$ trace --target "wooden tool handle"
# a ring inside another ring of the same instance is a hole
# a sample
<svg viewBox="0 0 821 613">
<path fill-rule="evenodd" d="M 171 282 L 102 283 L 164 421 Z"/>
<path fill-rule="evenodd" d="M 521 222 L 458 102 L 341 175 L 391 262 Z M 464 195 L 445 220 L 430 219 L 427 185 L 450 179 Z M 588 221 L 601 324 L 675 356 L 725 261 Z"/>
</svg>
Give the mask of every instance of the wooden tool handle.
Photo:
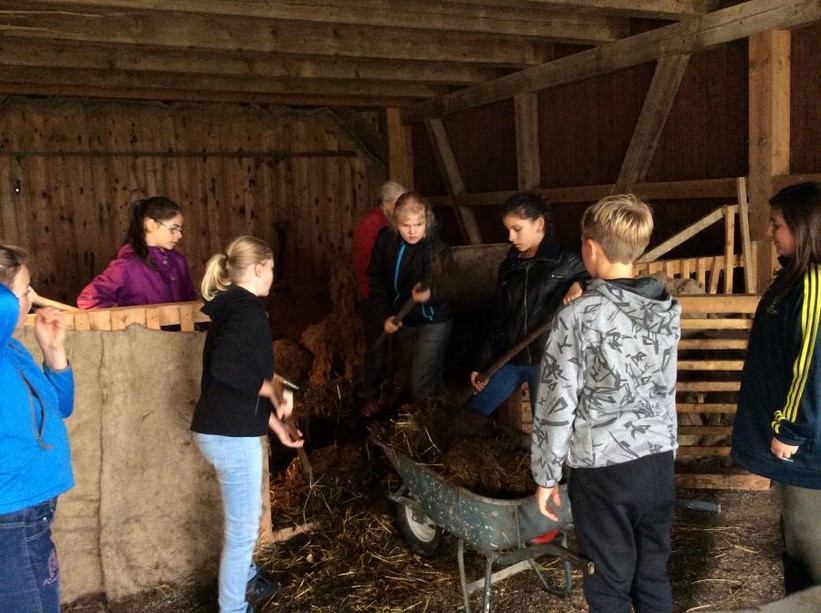
<svg viewBox="0 0 821 613">
<path fill-rule="evenodd" d="M 284 399 L 284 390 L 287 389 L 292 392 L 298 391 L 299 387 L 295 384 L 275 373 L 271 381 L 274 390 L 274 394 L 280 402 Z M 313 481 L 312 467 L 304 447 L 300 447 L 296 449 L 298 458 L 309 483 Z M 285 424 L 292 434 L 295 439 L 298 429 L 292 416 L 287 416 L 284 421 Z"/>
<path fill-rule="evenodd" d="M 77 307 L 46 298 L 38 295 L 32 300 L 32 304 L 36 306 L 53 307 L 65 311 L 77 311 L 82 310 Z"/>
</svg>

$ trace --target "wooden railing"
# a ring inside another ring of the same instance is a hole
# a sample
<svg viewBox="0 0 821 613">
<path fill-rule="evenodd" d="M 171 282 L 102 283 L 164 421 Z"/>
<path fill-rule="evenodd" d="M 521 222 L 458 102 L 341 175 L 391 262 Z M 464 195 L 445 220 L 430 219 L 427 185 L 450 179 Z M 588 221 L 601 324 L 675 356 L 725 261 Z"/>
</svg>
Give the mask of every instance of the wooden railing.
<svg viewBox="0 0 821 613">
<path fill-rule="evenodd" d="M 676 483 L 683 487 L 726 489 L 767 489 L 770 481 L 729 466 L 730 439 L 749 333 L 754 312 L 761 297 L 756 295 L 677 296 L 682 306 L 681 330 L 682 334 L 678 349 L 677 411 L 679 416 L 679 442 Z"/>
<path fill-rule="evenodd" d="M 152 330 L 158 330 L 168 326 L 179 326 L 181 331 L 195 331 L 195 323 L 208 322 L 209 318 L 200 311 L 203 302 L 192 302 L 172 303 L 103 309 L 98 309 L 71 311 L 65 311 L 63 315 L 69 330 L 84 331 L 92 330 L 107 331 L 123 330 L 131 324 L 137 324 Z M 33 321 L 33 315 L 29 315 L 26 325 L 31 325 Z"/>
</svg>

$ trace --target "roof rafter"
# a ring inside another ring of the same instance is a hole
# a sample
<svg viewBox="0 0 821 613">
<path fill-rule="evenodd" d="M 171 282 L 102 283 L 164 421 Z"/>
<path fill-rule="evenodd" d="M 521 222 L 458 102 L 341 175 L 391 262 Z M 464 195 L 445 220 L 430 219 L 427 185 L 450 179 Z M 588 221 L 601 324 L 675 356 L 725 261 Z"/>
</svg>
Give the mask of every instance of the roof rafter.
<svg viewBox="0 0 821 613">
<path fill-rule="evenodd" d="M 177 0 L 172 3 L 149 0 L 35 0 L 26 3 L 25 8 L 17 7 L 20 14 L 39 12 L 41 18 L 56 14 L 66 17 L 73 15 L 95 15 L 104 18 L 127 15 L 163 14 L 165 19 L 216 18 L 248 18 L 292 22 L 297 27 L 304 27 L 312 23 L 449 32 L 477 33 L 499 35 L 527 36 L 577 44 L 594 44 L 615 40 L 628 34 L 630 25 L 628 18 L 595 12 L 578 12 L 567 7 L 560 11 L 532 6 L 523 9 L 508 5 L 472 6 L 468 4 L 454 5 L 438 2 L 406 2 L 398 0 L 279 0 L 275 2 L 256 0 Z"/>
<path fill-rule="evenodd" d="M 795 27 L 817 21 L 821 16 L 821 2 L 817 0 L 749 0 L 743 3 L 702 16 L 689 18 L 678 23 L 653 30 L 556 60 L 537 67 L 524 70 L 434 99 L 424 101 L 402 111 L 403 122 L 409 122 L 469 109 L 512 97 L 516 94 L 537 91 L 634 66 L 671 55 L 690 53 L 740 39 L 762 31 Z"/>
</svg>

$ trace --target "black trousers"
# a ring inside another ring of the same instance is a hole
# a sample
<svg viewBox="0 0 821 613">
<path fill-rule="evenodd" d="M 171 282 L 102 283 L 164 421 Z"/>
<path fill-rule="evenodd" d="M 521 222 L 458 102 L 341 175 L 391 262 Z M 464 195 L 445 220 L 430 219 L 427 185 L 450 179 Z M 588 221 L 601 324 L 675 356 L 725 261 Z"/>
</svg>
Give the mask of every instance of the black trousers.
<svg viewBox="0 0 821 613">
<path fill-rule="evenodd" d="M 633 461 L 600 468 L 574 468 L 570 473 L 568 486 L 576 537 L 578 552 L 595 563 L 596 573 L 584 578 L 584 594 L 591 613 L 630 613 L 634 606 L 636 613 L 669 613 L 673 611 L 672 595 L 666 568 L 670 552 L 670 535 L 675 505 L 674 458 L 672 451 L 644 457 Z"/>
</svg>

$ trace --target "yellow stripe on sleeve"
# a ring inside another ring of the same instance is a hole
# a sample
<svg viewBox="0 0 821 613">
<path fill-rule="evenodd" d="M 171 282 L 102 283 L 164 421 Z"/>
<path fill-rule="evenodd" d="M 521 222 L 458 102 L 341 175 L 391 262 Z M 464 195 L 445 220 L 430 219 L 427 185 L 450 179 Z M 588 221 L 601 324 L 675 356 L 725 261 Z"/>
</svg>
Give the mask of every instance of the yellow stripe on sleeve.
<svg viewBox="0 0 821 613">
<path fill-rule="evenodd" d="M 804 294 L 802 303 L 801 320 L 802 341 L 801 346 L 792 368 L 792 380 L 783 409 L 776 411 L 772 425 L 774 432 L 779 433 L 780 423 L 785 420 L 794 424 L 798 415 L 798 410 L 810 372 L 810 368 L 815 350 L 821 316 L 821 266 L 812 263 L 804 277 Z"/>
</svg>

